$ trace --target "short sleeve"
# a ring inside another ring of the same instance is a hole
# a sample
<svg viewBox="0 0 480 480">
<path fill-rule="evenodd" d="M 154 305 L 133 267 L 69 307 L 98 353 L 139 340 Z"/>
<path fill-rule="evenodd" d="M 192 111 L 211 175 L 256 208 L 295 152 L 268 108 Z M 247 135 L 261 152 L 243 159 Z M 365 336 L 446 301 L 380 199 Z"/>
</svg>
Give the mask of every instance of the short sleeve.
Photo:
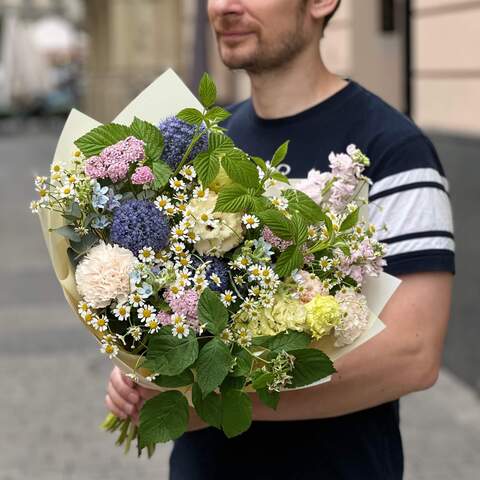
<svg viewBox="0 0 480 480">
<path fill-rule="evenodd" d="M 377 226 L 379 240 L 387 244 L 387 264 L 385 271 L 393 275 L 433 271 L 446 271 L 454 273 L 455 269 L 454 253 L 455 249 L 454 230 L 449 193 L 449 185 L 433 144 L 422 133 L 406 139 L 385 151 L 381 158 L 376 159 L 372 153 L 372 165 L 368 173 L 373 182 L 369 196 L 369 209 L 370 221 Z"/>
</svg>

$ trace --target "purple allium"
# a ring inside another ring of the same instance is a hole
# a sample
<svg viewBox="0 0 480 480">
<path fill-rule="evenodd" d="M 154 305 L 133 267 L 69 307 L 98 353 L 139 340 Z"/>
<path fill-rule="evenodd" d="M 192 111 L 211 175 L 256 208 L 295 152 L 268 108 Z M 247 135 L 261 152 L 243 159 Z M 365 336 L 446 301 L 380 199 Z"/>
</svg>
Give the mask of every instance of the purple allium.
<svg viewBox="0 0 480 480">
<path fill-rule="evenodd" d="M 174 117 L 168 117 L 160 123 L 158 127 L 163 135 L 164 141 L 164 148 L 162 158 L 172 169 L 176 169 L 192 140 L 196 127 Z M 208 138 L 205 133 L 197 142 L 193 148 L 188 160 L 192 160 L 200 153 L 207 150 L 208 146 Z"/>
<path fill-rule="evenodd" d="M 113 219 L 110 236 L 112 242 L 128 249 L 137 256 L 140 250 L 145 247 L 150 247 L 155 251 L 161 250 L 167 246 L 170 229 L 166 216 L 156 208 L 154 204 L 148 201 L 142 200 L 130 200 L 123 203 L 113 211 Z"/>
<path fill-rule="evenodd" d="M 211 256 L 202 257 L 203 262 L 209 262 L 205 270 L 206 276 L 208 282 L 208 286 L 212 291 L 222 292 L 229 288 L 229 277 L 228 273 L 229 271 L 227 263 L 223 259 Z M 216 274 L 220 279 L 220 285 L 217 285 L 211 278 L 212 274 Z M 196 268 L 197 268 L 201 265 L 200 261 L 194 258 L 193 263 Z"/>
<path fill-rule="evenodd" d="M 198 312 L 197 312 L 199 297 L 198 293 L 194 290 L 187 290 L 181 294 L 177 297 L 170 292 L 172 291 L 167 291 L 164 296 L 174 313 L 186 316 L 187 320 L 193 325 L 197 324 L 198 320 Z"/>
<path fill-rule="evenodd" d="M 132 184 L 141 185 L 152 183 L 155 179 L 154 175 L 151 169 L 147 166 L 141 166 L 137 167 L 131 178 Z"/>
<path fill-rule="evenodd" d="M 85 173 L 92 178 L 99 179 L 108 178 L 115 183 L 126 178 L 130 164 L 143 160 L 145 157 L 144 142 L 130 135 L 129 137 L 103 149 L 100 155 L 91 157 L 87 160 L 85 168 Z"/>
</svg>

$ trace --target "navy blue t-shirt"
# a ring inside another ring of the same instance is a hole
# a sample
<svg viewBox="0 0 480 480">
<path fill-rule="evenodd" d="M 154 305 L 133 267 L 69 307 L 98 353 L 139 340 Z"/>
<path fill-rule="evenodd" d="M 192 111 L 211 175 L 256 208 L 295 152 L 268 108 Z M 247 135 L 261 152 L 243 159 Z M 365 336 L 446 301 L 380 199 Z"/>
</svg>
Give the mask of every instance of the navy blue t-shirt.
<svg viewBox="0 0 480 480">
<path fill-rule="evenodd" d="M 434 147 L 427 137 L 406 117 L 354 81 L 350 81 L 342 90 L 314 107 L 293 116 L 272 120 L 259 118 L 249 99 L 231 108 L 232 115 L 225 125 L 236 145 L 250 154 L 269 160 L 278 146 L 290 139 L 289 152 L 281 168 L 292 178 L 305 178 L 311 168 L 327 171 L 329 152 L 342 153 L 352 142 L 370 158 L 371 164 L 366 173 L 372 180 L 369 211 L 370 219 L 379 229 L 379 239 L 388 244 L 386 271 L 394 275 L 428 271 L 454 271 L 454 239 L 447 180 Z M 255 421 L 247 432 L 233 439 L 227 439 L 221 431 L 211 428 L 185 434 L 175 442 L 170 461 L 170 480 L 213 480 L 225 478 L 259 480 L 279 479 L 366 480 L 400 480 L 403 475 L 403 454 L 399 423 L 399 402 L 395 401 L 359 412 L 329 419 L 271 422 Z"/>
</svg>

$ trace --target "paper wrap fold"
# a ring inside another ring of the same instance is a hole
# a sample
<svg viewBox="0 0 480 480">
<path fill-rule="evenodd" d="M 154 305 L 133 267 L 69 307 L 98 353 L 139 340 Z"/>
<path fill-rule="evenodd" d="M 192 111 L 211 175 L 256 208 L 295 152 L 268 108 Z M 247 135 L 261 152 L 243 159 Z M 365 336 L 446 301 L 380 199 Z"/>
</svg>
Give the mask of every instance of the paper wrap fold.
<svg viewBox="0 0 480 480">
<path fill-rule="evenodd" d="M 113 121 L 117 123 L 129 125 L 135 116 L 155 124 L 166 117 L 176 115 L 182 108 L 193 107 L 201 110 L 202 106 L 177 75 L 170 69 L 158 78 L 129 104 Z M 43 234 L 51 260 L 55 274 L 62 288 L 67 302 L 85 327 L 100 341 L 97 331 L 85 323 L 78 313 L 78 304 L 80 300 L 75 281 L 75 271 L 68 256 L 69 241 L 64 237 L 51 231 L 66 224 L 60 214 L 46 209 L 39 209 L 39 216 Z M 366 296 L 370 310 L 370 327 L 351 345 L 339 348 L 333 347 L 334 339 L 329 337 L 313 344 L 329 355 L 333 362 L 358 347 L 382 331 L 385 327 L 378 317 L 381 311 L 400 283 L 398 279 L 386 274 L 382 274 L 377 278 L 369 278 L 366 282 L 363 292 Z M 54 156 L 53 162 L 68 165 L 75 147 L 74 141 L 94 128 L 100 125 L 100 123 L 78 111 L 73 109 L 68 117 L 60 137 Z M 112 361 L 125 373 L 132 373 L 139 357 L 121 349 L 119 355 Z M 137 383 L 145 387 L 161 391 L 170 389 L 158 386 L 145 378 L 149 372 L 140 368 Z M 190 387 L 175 388 L 182 391 L 192 406 Z M 317 385 L 330 380 L 330 376 L 312 384 L 305 388 Z"/>
</svg>

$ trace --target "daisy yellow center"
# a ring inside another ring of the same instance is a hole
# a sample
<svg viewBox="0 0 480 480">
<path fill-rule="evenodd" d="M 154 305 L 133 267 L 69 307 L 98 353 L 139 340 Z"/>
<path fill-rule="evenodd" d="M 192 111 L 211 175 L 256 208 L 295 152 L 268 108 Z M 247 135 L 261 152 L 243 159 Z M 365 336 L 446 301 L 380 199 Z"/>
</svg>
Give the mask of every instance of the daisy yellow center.
<svg viewBox="0 0 480 480">
<path fill-rule="evenodd" d="M 155 329 L 157 328 L 159 324 L 158 325 L 158 321 L 154 320 L 153 320 L 149 322 L 149 325 L 150 329 Z"/>
<path fill-rule="evenodd" d="M 168 202 L 164 199 L 162 199 L 158 201 L 159 206 L 164 207 L 167 203 Z"/>
<path fill-rule="evenodd" d="M 111 345 L 106 345 L 105 350 L 105 352 L 109 354 L 112 353 L 113 353 L 114 349 L 115 348 Z"/>
<path fill-rule="evenodd" d="M 232 300 L 232 295 L 230 294 L 225 294 L 225 299 L 227 302 L 231 302 Z"/>
<path fill-rule="evenodd" d="M 68 187 L 66 187 L 65 189 L 64 187 L 64 192 L 65 194 L 69 194 L 71 191 L 72 190 Z"/>
<path fill-rule="evenodd" d="M 86 322 L 90 322 L 91 321 L 93 317 L 92 318 L 92 314 L 88 313 L 87 313 L 84 318 Z"/>
<path fill-rule="evenodd" d="M 175 294 L 179 293 L 179 291 L 180 291 L 178 287 L 174 286 L 172 286 L 171 289 L 172 293 Z"/>
<path fill-rule="evenodd" d="M 179 333 L 183 333 L 181 334 L 185 333 L 185 327 L 182 325 L 178 325 L 177 328 L 177 332 Z"/>
<path fill-rule="evenodd" d="M 136 301 L 137 303 L 141 301 L 142 299 L 140 295 L 139 294 L 135 294 L 133 298 L 135 303 Z"/>
<path fill-rule="evenodd" d="M 201 217 L 200 217 L 202 221 L 208 221 L 209 219 L 209 215 L 205 213 L 201 214 Z"/>
<path fill-rule="evenodd" d="M 119 314 L 122 316 L 126 315 L 126 308 L 124 307 L 120 307 L 119 310 Z"/>
<path fill-rule="evenodd" d="M 203 190 L 199 190 L 197 193 L 197 197 L 199 198 L 203 198 L 205 195 L 205 191 Z"/>
<path fill-rule="evenodd" d="M 143 317 L 146 318 L 150 318 L 152 314 L 152 312 L 148 310 L 144 310 L 143 313 Z"/>
<path fill-rule="evenodd" d="M 97 321 L 97 325 L 100 326 L 105 326 L 106 322 L 105 323 L 105 319 L 101 318 L 100 317 Z"/>
</svg>

